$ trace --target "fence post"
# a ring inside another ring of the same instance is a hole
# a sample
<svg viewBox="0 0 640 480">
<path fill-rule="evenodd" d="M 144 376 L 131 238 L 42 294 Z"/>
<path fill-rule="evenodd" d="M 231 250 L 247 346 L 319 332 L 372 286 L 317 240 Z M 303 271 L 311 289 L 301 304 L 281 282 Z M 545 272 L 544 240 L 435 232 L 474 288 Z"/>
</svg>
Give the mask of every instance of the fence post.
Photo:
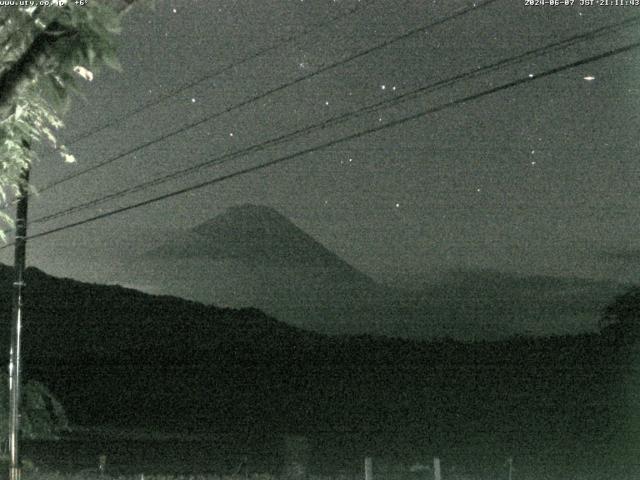
<svg viewBox="0 0 640 480">
<path fill-rule="evenodd" d="M 310 455 L 310 446 L 308 438 L 300 435 L 285 435 L 284 440 L 284 463 L 282 467 L 282 477 L 289 480 L 303 480 L 307 478 L 307 471 Z"/>
<path fill-rule="evenodd" d="M 107 457 L 105 454 L 101 454 L 98 458 L 98 471 L 100 475 L 104 475 L 106 468 Z"/>
<path fill-rule="evenodd" d="M 364 464 L 365 472 L 365 480 L 373 480 L 373 469 L 372 458 L 370 457 L 366 457 L 365 460 Z"/>
<path fill-rule="evenodd" d="M 507 461 L 508 465 L 508 480 L 512 480 L 513 466 L 513 457 L 509 457 Z"/>
<path fill-rule="evenodd" d="M 433 464 L 434 480 L 442 480 L 441 475 L 441 470 L 440 461 L 439 457 L 434 457 L 433 462 Z"/>
</svg>

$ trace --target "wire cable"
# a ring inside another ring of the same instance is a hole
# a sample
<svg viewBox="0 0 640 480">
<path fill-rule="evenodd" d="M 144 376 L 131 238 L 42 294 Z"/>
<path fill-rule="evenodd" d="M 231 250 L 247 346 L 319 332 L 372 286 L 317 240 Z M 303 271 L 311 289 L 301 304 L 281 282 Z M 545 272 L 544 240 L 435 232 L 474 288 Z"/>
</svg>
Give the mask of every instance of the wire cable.
<svg viewBox="0 0 640 480">
<path fill-rule="evenodd" d="M 302 76 L 249 98 L 175 130 L 162 136 L 144 143 L 115 156 L 43 186 L 38 190 L 42 193 L 70 180 L 103 167 L 136 152 L 205 123 L 278 92 L 362 57 L 431 28 L 438 26 L 458 18 L 466 14 L 480 9 L 500 0 L 486 0 L 482 3 L 477 3 L 470 7 L 466 7 L 427 25 L 412 29 L 400 35 L 383 42 L 321 68 L 307 75 Z"/>
<path fill-rule="evenodd" d="M 242 156 L 280 144 L 316 130 L 320 130 L 341 123 L 378 108 L 392 105 L 419 95 L 432 92 L 460 81 L 476 77 L 504 66 L 516 63 L 533 56 L 540 56 L 559 49 L 567 47 L 588 39 L 593 39 L 619 29 L 628 27 L 632 24 L 640 22 L 640 14 L 624 21 L 599 28 L 595 30 L 575 35 L 569 38 L 543 46 L 480 68 L 473 69 L 410 91 L 390 99 L 386 99 L 371 105 L 333 117 L 324 121 L 299 129 L 269 140 L 257 143 L 243 149 L 220 156 L 138 184 L 68 208 L 33 220 L 29 224 L 38 224 L 69 215 L 123 196 L 143 191 L 147 189 L 190 174 L 202 169 L 217 166 Z M 12 230 L 7 230 L 3 233 L 8 233 Z"/>
<path fill-rule="evenodd" d="M 202 76 L 195 80 L 170 91 L 161 96 L 156 99 L 146 103 L 125 114 L 113 119 L 94 130 L 83 133 L 71 140 L 67 145 L 71 145 L 94 135 L 109 128 L 119 124 L 142 112 L 182 93 L 206 81 L 217 77 L 227 72 L 289 44 L 294 42 L 314 32 L 331 24 L 342 20 L 362 10 L 371 4 L 358 3 L 356 6 L 348 10 L 345 14 L 333 17 L 328 20 L 319 23 L 298 34 L 290 35 L 278 41 L 270 46 L 259 50 L 235 62 Z"/>
<path fill-rule="evenodd" d="M 215 184 L 285 162 L 292 159 L 327 148 L 331 146 L 403 124 L 483 97 L 530 82 L 536 81 L 561 72 L 570 69 L 633 50 L 640 47 L 640 41 L 550 69 L 538 74 L 534 77 L 525 77 L 458 99 L 439 105 L 405 117 L 371 128 L 344 136 L 303 150 L 274 159 L 264 163 L 243 169 L 212 179 L 123 207 L 55 228 L 27 236 L 27 240 L 39 238 L 125 212 Z M 13 245 L 13 242 L 0 247 L 0 250 Z"/>
</svg>

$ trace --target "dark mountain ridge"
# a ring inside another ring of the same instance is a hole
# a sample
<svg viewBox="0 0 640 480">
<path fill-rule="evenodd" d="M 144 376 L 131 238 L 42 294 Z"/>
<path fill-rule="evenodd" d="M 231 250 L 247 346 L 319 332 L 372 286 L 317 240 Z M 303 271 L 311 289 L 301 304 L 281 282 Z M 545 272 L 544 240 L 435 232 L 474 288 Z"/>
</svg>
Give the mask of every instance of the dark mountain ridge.
<svg viewBox="0 0 640 480">
<path fill-rule="evenodd" d="M 185 298 L 236 308 L 250 306 L 258 308 L 291 325 L 327 334 L 372 334 L 427 339 L 450 337 L 468 340 L 505 338 L 526 330 L 535 335 L 576 333 L 596 330 L 599 310 L 629 286 L 613 282 L 539 276 L 525 276 L 479 269 L 443 272 L 430 281 L 415 276 L 408 284 L 397 279 L 391 284 L 378 283 L 342 259 L 274 209 L 257 205 L 242 205 L 233 208 L 205 223 L 174 235 L 136 261 L 139 270 L 149 272 L 146 278 L 142 272 L 134 283 L 171 286 L 165 289 Z"/>
<path fill-rule="evenodd" d="M 96 285 L 51 277 L 32 267 L 26 271 L 27 282 L 23 339 L 25 375 L 46 383 L 65 406 L 72 422 L 88 425 L 116 425 L 170 431 L 219 431 L 320 433 L 361 432 L 367 438 L 384 438 L 389 442 L 401 441 L 406 448 L 484 448 L 499 452 L 516 449 L 538 453 L 552 447 L 572 451 L 573 446 L 585 444 L 618 450 L 629 427 L 626 416 L 630 385 L 621 385 L 625 364 L 603 338 L 595 334 L 543 338 L 521 337 L 500 341 L 468 343 L 446 340 L 427 342 L 367 335 L 351 336 L 326 336 L 291 327 L 255 309 L 224 309 L 166 296 L 154 296 L 116 286 Z M 8 349 L 12 268 L 1 266 L 0 271 L 0 310 L 7 326 L 0 335 L 5 353 Z"/>
<path fill-rule="evenodd" d="M 53 278 L 32 267 L 26 273 L 27 283 L 23 343 L 26 374 L 47 383 L 67 408 L 72 421 L 90 424 L 115 424 L 162 429 L 188 428 L 365 431 L 392 432 L 402 427 L 411 434 L 446 437 L 465 433 L 472 438 L 494 429 L 504 442 L 513 442 L 523 433 L 532 441 L 531 432 L 548 437 L 553 434 L 543 426 L 558 421 L 577 435 L 588 436 L 612 419 L 605 406 L 614 381 L 612 358 L 598 334 L 544 338 L 517 337 L 505 341 L 464 343 L 448 340 L 426 342 L 372 336 L 332 337 L 300 330 L 278 321 L 255 309 L 224 309 L 166 296 L 154 296 L 116 286 L 104 286 Z M 7 352 L 12 268 L 0 266 L 0 310 L 7 326 L 0 337 Z"/>
<path fill-rule="evenodd" d="M 246 204 L 230 208 L 222 215 L 218 216 L 187 231 L 185 236 L 176 241 L 168 242 L 152 250 L 149 255 L 163 258 L 182 257 L 207 257 L 214 260 L 238 260 L 250 265 L 267 263 L 271 267 L 299 267 L 316 268 L 347 276 L 349 282 L 365 284 L 372 288 L 375 284 L 373 280 L 341 259 L 274 209 L 265 206 Z"/>
<path fill-rule="evenodd" d="M 257 205 L 241 205 L 230 209 L 209 221 L 177 234 L 159 246 L 152 248 L 141 260 L 154 278 L 145 278 L 143 272 L 137 283 L 159 283 L 172 285 L 171 290 L 182 296 L 204 302 L 238 307 L 253 306 L 290 324 L 324 333 L 360 333 L 369 330 L 392 333 L 378 318 L 376 307 L 380 300 L 389 297 L 386 289 L 330 251 L 274 209 Z M 190 272 L 176 281 L 176 272 Z"/>
</svg>

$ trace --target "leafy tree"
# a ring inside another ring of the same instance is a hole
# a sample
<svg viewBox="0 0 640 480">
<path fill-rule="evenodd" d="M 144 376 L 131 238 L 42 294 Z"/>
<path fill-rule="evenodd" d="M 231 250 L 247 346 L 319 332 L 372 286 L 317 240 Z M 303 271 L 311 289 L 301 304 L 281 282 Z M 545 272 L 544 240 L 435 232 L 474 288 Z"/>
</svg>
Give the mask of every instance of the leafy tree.
<svg viewBox="0 0 640 480">
<path fill-rule="evenodd" d="M 50 6 L 0 7 L 0 196 L 6 204 L 7 199 L 19 195 L 23 171 L 36 159 L 31 144 L 46 142 L 68 162 L 76 161 L 66 147 L 57 141 L 54 131 L 63 126 L 61 116 L 68 104 L 70 92 L 77 91 L 76 79 L 81 77 L 90 81 L 93 77 L 93 70 L 103 65 L 119 68 L 115 53 L 115 37 L 120 30 L 119 13 L 136 0 L 108 0 L 92 1 L 80 6 L 65 0 L 56 0 Z M 0 211 L 1 219 L 11 224 L 10 216 Z"/>
</svg>

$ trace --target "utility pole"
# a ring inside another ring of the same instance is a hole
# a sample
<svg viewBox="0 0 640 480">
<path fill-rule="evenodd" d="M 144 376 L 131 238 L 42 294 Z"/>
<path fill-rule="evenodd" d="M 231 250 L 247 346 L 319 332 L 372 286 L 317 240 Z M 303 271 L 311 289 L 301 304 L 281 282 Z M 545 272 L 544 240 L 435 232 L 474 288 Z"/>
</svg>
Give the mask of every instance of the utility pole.
<svg viewBox="0 0 640 480">
<path fill-rule="evenodd" d="M 14 269 L 12 317 L 9 371 L 9 451 L 10 455 L 9 480 L 20 480 L 21 472 L 19 456 L 20 392 L 21 352 L 21 332 L 23 309 L 23 301 L 24 275 L 26 256 L 27 213 L 28 200 L 29 166 L 23 170 L 22 181 L 19 190 L 19 196 L 16 214 Z"/>
</svg>

